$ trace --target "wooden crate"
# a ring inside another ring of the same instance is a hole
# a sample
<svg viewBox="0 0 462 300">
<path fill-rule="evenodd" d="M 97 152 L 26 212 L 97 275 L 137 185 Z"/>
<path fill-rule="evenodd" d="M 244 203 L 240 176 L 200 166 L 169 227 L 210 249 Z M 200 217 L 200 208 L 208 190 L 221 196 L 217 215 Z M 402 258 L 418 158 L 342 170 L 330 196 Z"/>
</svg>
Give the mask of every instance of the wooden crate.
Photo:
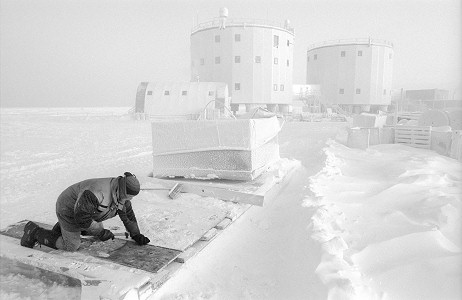
<svg viewBox="0 0 462 300">
<path fill-rule="evenodd" d="M 417 148 L 430 149 L 431 145 L 431 126 L 405 126 L 401 125 L 399 126 L 395 126 L 395 143 L 399 144 L 403 144 Z"/>
</svg>

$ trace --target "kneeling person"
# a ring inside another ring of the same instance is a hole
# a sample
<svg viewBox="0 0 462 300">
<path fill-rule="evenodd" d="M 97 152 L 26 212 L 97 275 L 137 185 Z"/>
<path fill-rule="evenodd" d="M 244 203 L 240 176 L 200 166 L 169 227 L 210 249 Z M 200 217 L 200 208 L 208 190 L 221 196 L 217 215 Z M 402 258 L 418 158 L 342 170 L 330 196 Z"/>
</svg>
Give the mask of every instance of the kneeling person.
<svg viewBox="0 0 462 300">
<path fill-rule="evenodd" d="M 47 230 L 32 222 L 28 222 L 24 229 L 24 233 L 20 245 L 31 248 L 37 243 L 56 249 L 60 249 L 68 251 L 77 251 L 81 243 L 80 235 L 92 235 L 103 241 L 114 239 L 114 234 L 109 230 L 104 228 L 102 222 L 118 215 L 132 238 L 140 245 L 146 245 L 151 241 L 141 234 L 137 222 L 131 203 L 132 198 L 140 192 L 140 184 L 135 175 L 125 171 L 124 175 L 113 178 L 101 178 L 89 179 L 73 184 L 61 193 L 56 202 L 56 212 L 58 221 L 52 230 Z"/>
</svg>

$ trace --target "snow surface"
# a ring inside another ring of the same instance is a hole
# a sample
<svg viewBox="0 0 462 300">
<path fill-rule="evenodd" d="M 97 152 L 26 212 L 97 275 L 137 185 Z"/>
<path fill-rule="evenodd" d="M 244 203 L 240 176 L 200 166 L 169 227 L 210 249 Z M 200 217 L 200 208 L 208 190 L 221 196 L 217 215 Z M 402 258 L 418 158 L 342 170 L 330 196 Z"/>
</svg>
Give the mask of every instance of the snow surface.
<svg viewBox="0 0 462 300">
<path fill-rule="evenodd" d="M 462 299 L 461 284 L 462 257 L 461 205 L 462 170 L 460 162 L 428 150 L 420 150 L 397 144 L 377 145 L 365 151 L 348 148 L 330 140 L 324 151 L 327 155 L 326 166 L 323 171 L 312 177 L 310 186 L 316 197 L 305 201 L 305 206 L 318 208 L 312 219 L 312 238 L 321 242 L 323 250 L 322 260 L 316 271 L 322 280 L 329 288 L 329 299 L 355 298 L 366 299 Z"/>
<path fill-rule="evenodd" d="M 299 160 L 302 164 L 279 195 L 263 207 L 252 207 L 197 255 L 186 262 L 178 272 L 159 289 L 153 299 L 401 299 L 461 299 L 461 163 L 428 150 L 416 149 L 400 145 L 378 145 L 366 150 L 349 149 L 332 139 L 344 135 L 345 123 L 319 123 L 287 122 L 281 132 L 279 139 L 281 157 Z M 126 171 L 145 176 L 151 171 L 151 127 L 149 121 L 133 121 L 126 114 L 129 108 L 67 109 L 1 109 L 0 228 L 26 218 L 51 223 L 56 221 L 54 209 L 56 199 L 60 192 L 71 184 L 87 178 L 117 176 Z M 233 209 L 233 205 L 223 201 L 186 194 L 182 196 L 175 207 L 164 205 L 165 191 L 144 191 L 133 205 L 141 227 L 154 241 L 182 247 L 188 243 L 187 237 L 200 231 L 196 227 L 206 206 L 211 210 L 204 215 L 221 215 Z M 13 290 L 4 290 L 5 280 L 23 277 L 13 274 L 2 277 L 2 295 L 17 295 Z M 38 288 L 41 283 L 31 282 L 26 283 Z"/>
</svg>

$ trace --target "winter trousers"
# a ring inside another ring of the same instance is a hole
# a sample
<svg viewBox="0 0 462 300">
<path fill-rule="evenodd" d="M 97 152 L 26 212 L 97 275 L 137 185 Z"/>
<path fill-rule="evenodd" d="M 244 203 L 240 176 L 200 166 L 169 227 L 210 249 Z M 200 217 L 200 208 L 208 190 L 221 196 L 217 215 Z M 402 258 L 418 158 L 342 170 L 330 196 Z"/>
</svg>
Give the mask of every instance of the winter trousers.
<svg viewBox="0 0 462 300">
<path fill-rule="evenodd" d="M 72 252 L 76 251 L 79 249 L 81 242 L 81 231 L 74 232 L 68 231 L 61 227 L 61 232 L 62 238 L 59 238 L 56 243 L 56 247 L 59 249 Z M 91 236 L 95 236 L 99 235 L 104 228 L 102 223 L 93 221 L 89 228 L 83 230 L 87 233 L 86 234 Z"/>
</svg>

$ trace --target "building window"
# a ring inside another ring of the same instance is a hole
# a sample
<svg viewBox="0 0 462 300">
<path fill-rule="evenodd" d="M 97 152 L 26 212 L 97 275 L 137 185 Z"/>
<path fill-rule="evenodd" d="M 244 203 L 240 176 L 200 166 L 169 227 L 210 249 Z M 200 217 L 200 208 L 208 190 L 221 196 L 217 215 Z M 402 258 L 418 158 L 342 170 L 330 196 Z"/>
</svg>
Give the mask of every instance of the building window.
<svg viewBox="0 0 462 300">
<path fill-rule="evenodd" d="M 261 56 L 255 56 L 255 63 L 261 63 Z"/>
<path fill-rule="evenodd" d="M 389 53 L 389 59 L 392 59 L 392 55 L 393 54 Z"/>
<path fill-rule="evenodd" d="M 235 42 L 240 42 L 241 40 L 241 35 L 239 34 L 235 34 L 234 38 L 235 36 Z"/>
<path fill-rule="evenodd" d="M 386 95 L 386 89 L 383 90 L 383 95 Z"/>
<path fill-rule="evenodd" d="M 279 36 L 277 35 L 272 36 L 274 37 L 273 40 L 273 47 L 276 47 L 276 49 L 279 45 Z"/>
<path fill-rule="evenodd" d="M 317 54 L 314 54 L 314 55 L 313 59 L 316 60 L 317 60 Z"/>
<path fill-rule="evenodd" d="M 164 90 L 164 95 L 169 95 L 169 91 L 167 89 L 165 92 Z"/>
<path fill-rule="evenodd" d="M 356 90 L 356 94 L 361 94 L 361 89 L 357 88 Z"/>
<path fill-rule="evenodd" d="M 215 57 L 215 64 L 220 64 L 220 57 Z"/>
<path fill-rule="evenodd" d="M 342 88 L 340 89 L 339 90 L 339 94 L 344 94 L 344 89 Z"/>
<path fill-rule="evenodd" d="M 310 56 L 307 56 L 307 60 L 309 63 L 310 59 Z"/>
<path fill-rule="evenodd" d="M 215 35 L 215 43 L 220 43 L 220 35 Z"/>
<path fill-rule="evenodd" d="M 240 63 L 241 61 L 240 56 L 235 56 L 235 63 Z"/>
<path fill-rule="evenodd" d="M 208 95 L 210 96 L 214 96 L 214 91 L 209 91 Z"/>
<path fill-rule="evenodd" d="M 203 58 L 200 59 L 200 64 L 203 65 L 205 64 L 205 59 Z"/>
<path fill-rule="evenodd" d="M 362 56 L 362 51 L 360 51 L 362 50 L 358 51 L 358 56 Z"/>
<path fill-rule="evenodd" d="M 282 83 L 280 86 L 280 91 L 284 91 L 284 86 Z"/>
<path fill-rule="evenodd" d="M 278 65 L 276 64 L 278 64 L 278 59 L 276 56 L 274 59 L 274 64 Z"/>
<path fill-rule="evenodd" d="M 345 51 L 341 51 L 341 57 L 345 57 L 346 56 L 346 52 Z"/>
<path fill-rule="evenodd" d="M 182 96 L 187 96 L 187 91 L 182 91 Z"/>
<path fill-rule="evenodd" d="M 152 91 L 147 91 L 147 95 L 152 95 Z"/>
<path fill-rule="evenodd" d="M 289 60 L 287 60 L 287 66 L 289 66 Z"/>
<path fill-rule="evenodd" d="M 240 90 L 240 83 L 235 83 L 235 90 Z"/>
<path fill-rule="evenodd" d="M 276 91 L 278 90 L 278 85 L 277 84 L 273 84 L 273 90 Z"/>
<path fill-rule="evenodd" d="M 287 45 L 289 48 L 290 44 L 290 40 L 287 40 Z"/>
</svg>

